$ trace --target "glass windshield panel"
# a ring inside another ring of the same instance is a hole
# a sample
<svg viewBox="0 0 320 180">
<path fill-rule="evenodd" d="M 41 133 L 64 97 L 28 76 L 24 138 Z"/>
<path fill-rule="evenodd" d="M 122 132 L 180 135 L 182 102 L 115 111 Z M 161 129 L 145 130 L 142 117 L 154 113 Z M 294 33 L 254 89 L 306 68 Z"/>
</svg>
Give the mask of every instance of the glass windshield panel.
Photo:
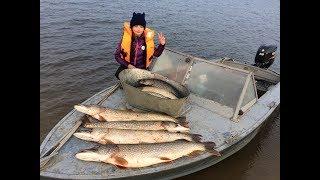
<svg viewBox="0 0 320 180">
<path fill-rule="evenodd" d="M 256 98 L 255 92 L 254 85 L 252 81 L 252 79 L 251 77 L 247 88 L 244 97 L 241 107 L 245 106 L 247 104 L 251 101 Z"/>
<path fill-rule="evenodd" d="M 176 53 L 169 50 L 164 50 L 160 57 L 157 58 L 151 71 L 165 76 L 172 80 L 182 83 L 184 77 L 188 69 L 190 62 L 191 64 L 191 60 L 188 56 Z"/>
<path fill-rule="evenodd" d="M 193 65 L 191 70 L 190 75 L 187 79 L 187 86 L 191 92 L 200 96 L 214 101 L 219 103 L 219 104 L 227 106 L 232 108 L 235 110 L 247 76 L 247 73 L 223 67 L 217 65 L 204 62 L 200 61 L 195 61 L 194 65 Z"/>
</svg>

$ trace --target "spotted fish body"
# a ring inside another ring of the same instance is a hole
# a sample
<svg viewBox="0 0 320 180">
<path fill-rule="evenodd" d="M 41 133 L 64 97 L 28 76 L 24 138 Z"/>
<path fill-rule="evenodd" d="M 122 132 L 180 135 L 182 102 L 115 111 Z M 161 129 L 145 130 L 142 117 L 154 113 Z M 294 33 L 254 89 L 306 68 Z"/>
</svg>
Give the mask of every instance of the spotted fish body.
<svg viewBox="0 0 320 180">
<path fill-rule="evenodd" d="M 178 99 L 175 95 L 168 91 L 157 87 L 149 86 L 144 86 L 146 87 L 141 87 L 141 90 L 145 92 L 147 92 L 159 94 L 170 99 Z"/>
<path fill-rule="evenodd" d="M 85 123 L 84 126 L 86 128 L 107 128 L 122 129 L 141 130 L 155 130 L 153 131 L 162 130 L 166 130 L 170 132 L 188 132 L 191 130 L 186 126 L 188 125 L 181 125 L 173 122 L 165 121 L 114 121 L 112 122 L 105 122 L 89 123 Z"/>
<path fill-rule="evenodd" d="M 127 144 L 123 145 L 119 144 L 113 144 L 96 147 L 90 149 L 84 150 L 76 154 L 76 158 L 81 160 L 88 161 L 93 161 L 102 162 L 115 165 L 122 168 L 136 168 L 145 167 L 165 162 L 169 162 L 175 160 L 184 156 L 194 156 L 198 155 L 207 150 L 209 152 L 214 156 L 220 156 L 219 152 L 213 149 L 215 143 L 211 142 L 206 142 L 202 143 L 196 142 L 191 142 L 183 140 L 178 141 L 152 144 Z"/>
<path fill-rule="evenodd" d="M 164 114 L 147 112 L 135 112 L 131 110 L 124 110 L 112 109 L 100 106 L 94 105 L 84 105 L 80 104 L 82 105 L 75 105 L 74 107 L 76 110 L 86 114 L 90 115 L 100 121 L 169 121 L 177 123 L 185 123 L 185 118 L 174 118 L 170 116 Z"/>
<path fill-rule="evenodd" d="M 88 131 L 77 132 L 73 135 L 80 139 L 90 141 L 97 142 L 101 144 L 128 144 L 151 143 L 157 143 L 175 141 L 175 140 L 184 139 L 188 141 L 200 141 L 201 135 L 196 134 L 178 133 L 171 132 L 165 131 L 140 130 L 120 129 L 97 128 L 96 128 Z"/>
<path fill-rule="evenodd" d="M 165 99 L 171 99 L 168 97 L 166 97 L 162 95 L 157 93 L 151 92 L 146 91 L 146 93 L 150 94 L 151 95 Z"/>
<path fill-rule="evenodd" d="M 164 81 L 157 79 L 143 79 L 139 81 L 139 83 L 144 85 L 156 87 L 160 89 L 162 89 L 171 93 L 176 97 L 179 97 L 180 96 L 177 90 L 172 86 L 168 83 Z"/>
</svg>

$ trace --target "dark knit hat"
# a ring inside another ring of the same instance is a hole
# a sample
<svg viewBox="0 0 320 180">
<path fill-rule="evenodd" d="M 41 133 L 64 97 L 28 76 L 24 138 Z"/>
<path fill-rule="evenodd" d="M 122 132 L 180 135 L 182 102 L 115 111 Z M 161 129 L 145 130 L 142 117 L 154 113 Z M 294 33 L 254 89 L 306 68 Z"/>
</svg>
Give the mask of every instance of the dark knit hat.
<svg viewBox="0 0 320 180">
<path fill-rule="evenodd" d="M 145 13 L 135 13 L 134 11 L 132 18 L 130 22 L 130 28 L 131 28 L 136 25 L 141 25 L 145 28 L 146 28 Z"/>
</svg>

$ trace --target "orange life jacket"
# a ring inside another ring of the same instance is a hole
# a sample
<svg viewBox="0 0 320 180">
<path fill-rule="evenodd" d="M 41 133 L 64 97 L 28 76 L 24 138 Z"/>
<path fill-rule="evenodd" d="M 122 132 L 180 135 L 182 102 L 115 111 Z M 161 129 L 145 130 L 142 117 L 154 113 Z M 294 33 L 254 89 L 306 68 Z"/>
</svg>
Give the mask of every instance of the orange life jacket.
<svg viewBox="0 0 320 180">
<path fill-rule="evenodd" d="M 125 60 L 130 63 L 131 42 L 132 38 L 132 31 L 130 27 L 130 23 L 129 22 L 125 22 L 124 24 L 123 31 L 123 35 L 121 45 L 121 49 L 126 55 L 124 58 L 122 55 L 121 53 L 121 57 Z M 144 33 L 143 31 L 144 35 L 146 44 L 146 67 L 147 67 L 151 64 L 152 58 L 154 52 L 154 48 L 155 46 L 153 38 L 154 38 L 154 31 L 148 28 L 145 28 Z"/>
</svg>

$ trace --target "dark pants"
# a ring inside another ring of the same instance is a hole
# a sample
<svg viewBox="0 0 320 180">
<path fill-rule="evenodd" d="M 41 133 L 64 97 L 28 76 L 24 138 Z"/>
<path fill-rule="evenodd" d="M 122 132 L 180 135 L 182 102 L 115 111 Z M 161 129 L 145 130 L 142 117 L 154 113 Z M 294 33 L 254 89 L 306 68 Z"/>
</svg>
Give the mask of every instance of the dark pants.
<svg viewBox="0 0 320 180">
<path fill-rule="evenodd" d="M 117 70 L 115 74 L 116 78 L 119 79 L 119 73 L 123 70 L 128 68 L 122 65 L 117 69 Z"/>
</svg>

